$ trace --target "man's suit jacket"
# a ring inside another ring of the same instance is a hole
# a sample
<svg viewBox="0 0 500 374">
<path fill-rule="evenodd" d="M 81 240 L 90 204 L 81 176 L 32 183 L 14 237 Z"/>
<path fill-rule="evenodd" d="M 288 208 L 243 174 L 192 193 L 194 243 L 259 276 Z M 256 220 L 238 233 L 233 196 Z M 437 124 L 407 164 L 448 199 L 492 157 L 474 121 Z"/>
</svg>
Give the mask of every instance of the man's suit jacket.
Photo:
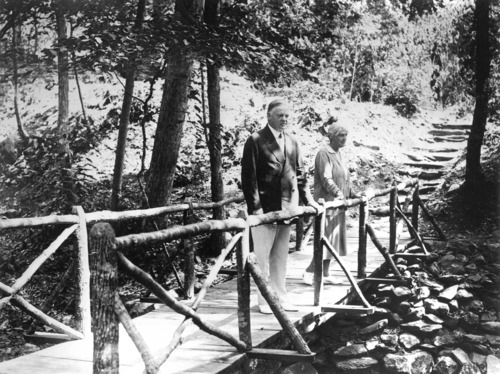
<svg viewBox="0 0 500 374">
<path fill-rule="evenodd" d="M 264 213 L 286 209 L 297 206 L 300 200 L 306 205 L 313 201 L 309 188 L 298 142 L 291 135 L 285 134 L 285 153 L 281 149 L 268 126 L 251 135 L 245 143 L 242 161 L 241 178 L 243 191 L 247 204 L 248 214 L 252 214 L 262 207 Z"/>
</svg>

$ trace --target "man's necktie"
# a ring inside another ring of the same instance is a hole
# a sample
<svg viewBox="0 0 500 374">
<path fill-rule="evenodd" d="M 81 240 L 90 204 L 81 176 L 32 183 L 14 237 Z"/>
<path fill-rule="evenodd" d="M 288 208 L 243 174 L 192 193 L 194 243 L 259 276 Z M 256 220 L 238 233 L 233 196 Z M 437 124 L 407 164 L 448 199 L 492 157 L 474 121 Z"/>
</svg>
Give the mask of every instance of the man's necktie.
<svg viewBox="0 0 500 374">
<path fill-rule="evenodd" d="M 278 143 L 280 147 L 283 152 L 285 151 L 285 147 L 284 136 L 283 132 L 280 132 L 279 136 L 278 137 Z"/>
</svg>

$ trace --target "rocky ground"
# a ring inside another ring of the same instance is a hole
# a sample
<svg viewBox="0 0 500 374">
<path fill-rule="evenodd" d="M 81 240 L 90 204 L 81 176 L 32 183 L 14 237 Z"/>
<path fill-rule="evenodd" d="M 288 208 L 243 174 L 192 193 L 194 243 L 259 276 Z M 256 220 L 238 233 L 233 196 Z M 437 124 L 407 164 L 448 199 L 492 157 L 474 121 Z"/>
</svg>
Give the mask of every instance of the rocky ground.
<svg viewBox="0 0 500 374">
<path fill-rule="evenodd" d="M 338 314 L 315 332 L 311 346 L 319 354 L 314 368 L 303 364 L 296 364 L 286 369 L 286 373 L 318 373 L 327 374 L 338 373 L 459 374 L 487 373 L 494 374 L 500 372 L 500 260 L 498 255 L 500 248 L 498 242 L 476 244 L 470 241 L 452 241 L 446 242 L 431 242 L 431 254 L 428 258 L 408 260 L 400 258 L 396 261 L 398 269 L 409 281 L 407 286 L 397 286 L 381 284 L 366 291 L 367 299 L 375 308 L 375 314 L 361 316 Z"/>
</svg>

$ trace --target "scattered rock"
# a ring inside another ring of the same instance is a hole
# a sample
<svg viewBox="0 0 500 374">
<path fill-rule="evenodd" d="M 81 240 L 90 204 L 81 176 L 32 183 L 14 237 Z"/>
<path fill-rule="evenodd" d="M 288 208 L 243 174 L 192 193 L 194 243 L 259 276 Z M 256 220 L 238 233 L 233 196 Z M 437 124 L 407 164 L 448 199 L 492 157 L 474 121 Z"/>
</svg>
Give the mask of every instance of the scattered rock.
<svg viewBox="0 0 500 374">
<path fill-rule="evenodd" d="M 470 311 L 472 311 L 476 313 L 481 313 L 484 309 L 484 305 L 482 301 L 478 300 L 472 300 L 471 302 L 467 304 L 466 308 Z"/>
<path fill-rule="evenodd" d="M 444 318 L 444 326 L 449 329 L 452 330 L 456 329 L 458 326 L 460 322 L 460 318 L 455 313 L 454 315 L 450 315 Z"/>
<path fill-rule="evenodd" d="M 494 347 L 500 347 L 500 336 L 491 335 L 487 335 L 485 336 L 489 344 L 490 345 Z"/>
<path fill-rule="evenodd" d="M 445 255 L 438 260 L 438 263 L 443 271 L 451 274 L 460 275 L 464 274 L 465 270 L 465 261 L 457 256 L 451 255 Z"/>
<path fill-rule="evenodd" d="M 463 301 L 472 299 L 474 297 L 473 294 L 468 291 L 464 289 L 459 289 L 461 290 L 458 290 L 456 297 L 457 300 Z"/>
<path fill-rule="evenodd" d="M 312 364 L 308 363 L 304 363 L 298 362 L 300 363 L 295 363 L 285 368 L 281 373 L 284 374 L 305 373 L 312 374 L 317 374 L 318 372 L 313 366 Z"/>
<path fill-rule="evenodd" d="M 407 287 L 400 286 L 395 288 L 394 288 L 393 292 L 396 297 L 399 298 L 407 298 L 411 296 L 412 295 L 412 291 Z"/>
<path fill-rule="evenodd" d="M 375 316 L 384 317 L 388 316 L 390 314 L 390 310 L 386 308 L 374 307 L 374 311 L 373 315 Z"/>
<path fill-rule="evenodd" d="M 400 325 L 402 328 L 408 331 L 416 333 L 421 333 L 425 334 L 432 333 L 436 331 L 439 331 L 442 327 L 442 325 L 438 324 L 428 324 L 422 321 L 417 321 L 408 323 Z"/>
<path fill-rule="evenodd" d="M 423 300 L 428 298 L 431 294 L 429 287 L 427 287 L 423 286 L 425 287 L 420 287 L 416 288 L 415 295 L 416 293 L 416 298 L 419 300 Z"/>
<path fill-rule="evenodd" d="M 480 318 L 481 322 L 492 322 L 497 321 L 498 317 L 497 317 L 496 313 L 492 312 L 493 311 L 489 311 L 481 314 Z"/>
<path fill-rule="evenodd" d="M 445 302 L 448 302 L 455 298 L 456 294 L 457 296 L 458 289 L 458 285 L 454 285 L 452 286 L 447 288 L 439 294 L 438 299 Z"/>
<path fill-rule="evenodd" d="M 488 342 L 488 340 L 487 336 L 478 335 L 472 334 L 463 334 L 463 337 L 464 341 L 475 344 L 483 344 L 487 342 Z"/>
<path fill-rule="evenodd" d="M 398 336 L 395 334 L 382 334 L 380 337 L 381 342 L 382 342 L 385 344 L 394 346 L 397 345 L 398 341 Z"/>
<path fill-rule="evenodd" d="M 430 314 L 435 314 L 439 316 L 444 316 L 448 315 L 450 310 L 448 305 L 437 300 L 432 298 L 427 298 L 429 299 L 424 300 L 424 304 L 426 312 Z"/>
<path fill-rule="evenodd" d="M 451 346 L 453 346 L 461 342 L 463 338 L 461 332 L 459 331 L 453 331 L 451 334 L 448 330 L 444 329 L 444 330 L 440 331 L 437 336 L 433 338 L 433 344 L 438 347 Z"/>
<path fill-rule="evenodd" d="M 461 313 L 460 319 L 460 323 L 464 328 L 469 329 L 474 328 L 478 325 L 479 321 L 479 316 L 476 314 L 472 312 L 468 311 Z"/>
<path fill-rule="evenodd" d="M 406 320 L 410 321 L 414 321 L 422 319 L 426 312 L 424 307 L 422 306 L 423 307 L 411 308 L 407 314 L 406 319 Z"/>
<path fill-rule="evenodd" d="M 351 344 L 353 345 L 349 345 L 342 347 L 334 352 L 334 356 L 341 357 L 356 357 L 365 354 L 369 353 L 368 352 L 364 344 Z"/>
<path fill-rule="evenodd" d="M 336 361 L 335 364 L 337 368 L 343 371 L 356 373 L 361 371 L 366 370 L 375 366 L 378 365 L 378 361 L 376 359 L 369 357 L 362 357 L 360 358 L 354 358 L 346 360 Z"/>
<path fill-rule="evenodd" d="M 485 373 L 490 374 L 495 374 L 500 373 L 500 359 L 492 355 L 488 355 L 486 359 L 487 372 Z"/>
<path fill-rule="evenodd" d="M 453 358 L 462 366 L 464 366 L 471 363 L 470 359 L 466 352 L 459 348 L 454 348 L 450 353 Z"/>
<path fill-rule="evenodd" d="M 378 338 L 374 338 L 374 339 L 367 340 L 365 343 L 365 346 L 368 352 L 371 352 L 375 350 L 379 344 L 379 340 Z"/>
<path fill-rule="evenodd" d="M 500 335 L 500 322 L 494 321 L 496 322 L 482 322 L 481 325 L 482 329 L 487 333 L 493 334 L 496 335 Z"/>
<path fill-rule="evenodd" d="M 443 324 L 444 322 L 444 320 L 433 314 L 425 314 L 423 317 L 423 319 L 427 322 L 437 324 Z"/>
<path fill-rule="evenodd" d="M 431 371 L 433 363 L 433 358 L 429 353 L 422 351 L 416 351 L 410 354 L 387 354 L 383 360 L 385 369 L 387 373 L 414 374 L 426 374 Z"/>
<path fill-rule="evenodd" d="M 450 307 L 450 312 L 452 313 L 456 312 L 459 308 L 459 306 L 457 300 L 452 300 L 452 301 L 448 303 L 449 309 Z"/>
<path fill-rule="evenodd" d="M 451 357 L 446 356 L 442 356 L 437 359 L 437 362 L 432 372 L 434 374 L 452 374 L 456 373 L 459 367 L 459 364 L 452 359 Z"/>
<path fill-rule="evenodd" d="M 372 303 L 372 305 L 382 307 L 389 307 L 392 303 L 392 301 L 390 297 L 377 297 Z"/>
<path fill-rule="evenodd" d="M 383 319 L 368 326 L 360 330 L 359 329 L 359 334 L 364 335 L 369 334 L 375 332 L 384 328 L 388 325 L 388 319 Z"/>
<path fill-rule="evenodd" d="M 438 283 L 425 278 L 420 278 L 419 281 L 420 281 L 422 285 L 429 287 L 430 289 L 435 291 L 440 292 L 444 289 L 444 288 L 445 287 Z"/>
<path fill-rule="evenodd" d="M 404 301 L 400 303 L 397 309 L 399 313 L 403 314 L 401 315 L 406 315 L 410 309 L 411 308 L 411 304 L 409 302 L 405 301 Z"/>
<path fill-rule="evenodd" d="M 487 356 L 474 352 L 470 356 L 471 361 L 476 365 L 477 365 L 481 366 L 486 364 L 486 362 Z"/>
<path fill-rule="evenodd" d="M 416 346 L 416 345 L 420 344 L 421 341 L 415 336 L 411 334 L 406 333 L 402 333 L 399 337 L 399 341 L 401 345 L 405 348 L 409 350 Z"/>
<path fill-rule="evenodd" d="M 450 274 L 446 274 L 441 276 L 437 279 L 445 284 L 450 284 L 452 285 L 457 284 L 463 281 L 464 277 L 465 276 L 460 275 Z"/>
</svg>

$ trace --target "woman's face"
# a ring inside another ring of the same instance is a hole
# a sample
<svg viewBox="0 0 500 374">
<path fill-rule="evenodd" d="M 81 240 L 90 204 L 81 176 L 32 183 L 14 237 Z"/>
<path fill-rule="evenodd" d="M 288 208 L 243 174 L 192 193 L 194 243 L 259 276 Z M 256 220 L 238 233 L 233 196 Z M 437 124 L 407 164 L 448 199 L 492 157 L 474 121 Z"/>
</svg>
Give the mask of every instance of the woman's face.
<svg viewBox="0 0 500 374">
<path fill-rule="evenodd" d="M 333 133 L 330 138 L 330 145 L 335 149 L 341 148 L 345 146 L 346 144 L 348 132 L 343 130 L 333 135 Z"/>
</svg>

